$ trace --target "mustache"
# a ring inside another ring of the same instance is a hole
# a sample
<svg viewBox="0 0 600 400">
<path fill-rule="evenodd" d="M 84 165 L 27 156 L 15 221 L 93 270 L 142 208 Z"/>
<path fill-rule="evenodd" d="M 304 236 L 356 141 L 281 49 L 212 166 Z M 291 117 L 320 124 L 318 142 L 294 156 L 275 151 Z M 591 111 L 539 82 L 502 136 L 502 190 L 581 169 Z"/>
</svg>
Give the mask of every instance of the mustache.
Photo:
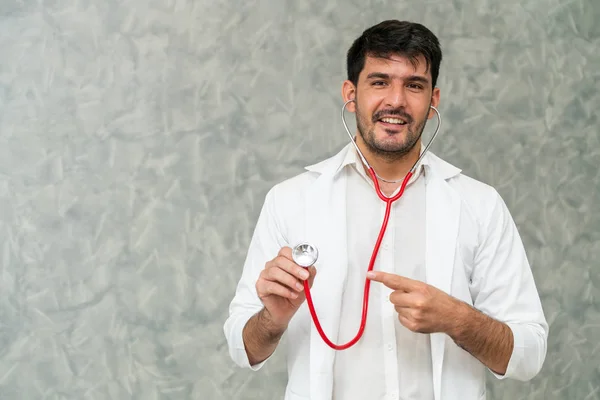
<svg viewBox="0 0 600 400">
<path fill-rule="evenodd" d="M 375 113 L 372 118 L 372 122 L 375 123 L 380 119 L 386 117 L 400 117 L 403 119 L 409 124 L 413 122 L 413 118 L 407 113 L 402 109 L 391 109 L 389 110 L 381 110 Z"/>
</svg>

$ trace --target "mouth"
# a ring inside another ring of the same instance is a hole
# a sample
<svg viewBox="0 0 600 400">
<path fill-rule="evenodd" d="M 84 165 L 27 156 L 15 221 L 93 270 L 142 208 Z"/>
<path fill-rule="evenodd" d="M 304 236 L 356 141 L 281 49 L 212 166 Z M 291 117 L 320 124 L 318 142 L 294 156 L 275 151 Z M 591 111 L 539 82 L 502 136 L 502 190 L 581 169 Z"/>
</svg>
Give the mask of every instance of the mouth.
<svg viewBox="0 0 600 400">
<path fill-rule="evenodd" d="M 392 117 L 383 117 L 385 118 L 381 118 L 377 121 L 382 122 L 387 124 L 400 125 L 406 125 L 407 123 L 404 119 L 400 118 Z"/>
<path fill-rule="evenodd" d="M 389 130 L 397 130 L 401 129 L 406 125 L 408 124 L 407 121 L 401 118 L 395 117 L 384 117 L 377 120 L 378 124 L 379 123 L 385 128 Z"/>
</svg>

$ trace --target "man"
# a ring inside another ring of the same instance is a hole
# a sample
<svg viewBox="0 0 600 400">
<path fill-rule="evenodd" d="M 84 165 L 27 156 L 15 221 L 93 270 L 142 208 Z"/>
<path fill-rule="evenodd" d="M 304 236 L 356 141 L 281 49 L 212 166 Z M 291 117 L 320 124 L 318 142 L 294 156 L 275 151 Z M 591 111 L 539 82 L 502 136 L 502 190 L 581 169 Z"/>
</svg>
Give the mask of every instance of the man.
<svg viewBox="0 0 600 400">
<path fill-rule="evenodd" d="M 486 398 L 485 384 L 486 370 L 499 379 L 529 380 L 536 376 L 545 360 L 548 327 L 521 239 L 506 205 L 494 188 L 463 175 L 460 170 L 428 152 L 410 180 L 400 200 L 394 203 L 373 272 L 367 275 L 367 267 L 379 232 L 386 205 L 376 194 L 373 181 L 351 143 L 334 156 L 308 168 L 306 172 L 273 187 L 266 197 L 224 329 L 232 359 L 239 365 L 258 371 L 279 347 L 286 353 L 289 376 L 285 400 L 365 399 L 474 400 Z M 349 101 L 348 110 L 355 113 L 358 131 L 354 141 L 376 173 L 382 190 L 387 197 L 399 191 L 402 180 L 423 152 L 421 133 L 440 102 L 440 90 L 436 84 L 442 57 L 438 39 L 424 26 L 411 22 L 385 21 L 366 30 L 353 44 L 347 54 L 348 79 L 342 85 L 343 102 Z M 317 332 L 309 312 L 302 283 L 308 279 L 315 310 L 326 335 L 337 344 L 346 343 L 354 337 L 361 321 L 363 290 L 367 278 L 371 284 L 365 333 L 355 345 L 339 352 L 327 346 Z M 292 261 L 291 247 L 306 240 L 320 250 L 317 263 L 306 270 Z"/>
</svg>

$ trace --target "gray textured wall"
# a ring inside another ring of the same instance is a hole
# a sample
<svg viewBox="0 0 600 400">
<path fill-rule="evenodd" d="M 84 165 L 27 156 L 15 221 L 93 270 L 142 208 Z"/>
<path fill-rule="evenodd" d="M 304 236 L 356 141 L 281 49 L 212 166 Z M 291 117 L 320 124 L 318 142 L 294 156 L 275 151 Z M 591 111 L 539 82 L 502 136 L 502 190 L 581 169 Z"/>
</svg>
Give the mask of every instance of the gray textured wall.
<svg viewBox="0 0 600 400">
<path fill-rule="evenodd" d="M 433 2 L 288 0 L 219 2 L 215 0 L 0 1 L 0 399 L 279 399 L 285 384 L 285 369 L 279 355 L 257 375 L 236 369 L 228 358 L 222 326 L 264 195 L 270 186 L 301 171 L 303 166 L 335 152 L 347 139 L 338 118 L 346 48 L 368 26 L 388 17 L 424 22 L 440 36 L 445 52 L 440 81 L 444 126 L 433 150 L 474 177 L 496 186 L 508 203 L 525 241 L 551 328 L 548 357 L 542 373 L 530 383 L 489 381 L 492 399 L 600 399 L 600 174 L 600 127 L 600 1 L 592 0 L 469 1 Z"/>
</svg>

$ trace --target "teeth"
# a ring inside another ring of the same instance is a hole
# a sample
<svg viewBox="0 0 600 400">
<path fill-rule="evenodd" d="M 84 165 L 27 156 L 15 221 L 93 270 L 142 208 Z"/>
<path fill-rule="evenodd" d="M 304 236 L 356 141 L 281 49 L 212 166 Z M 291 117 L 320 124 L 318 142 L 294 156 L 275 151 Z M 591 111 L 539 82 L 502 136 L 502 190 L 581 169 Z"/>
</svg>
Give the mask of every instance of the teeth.
<svg viewBox="0 0 600 400">
<path fill-rule="evenodd" d="M 399 124 L 403 125 L 407 123 L 406 122 L 400 119 L 394 118 L 382 118 L 381 121 L 384 122 L 388 123 Z"/>
</svg>

